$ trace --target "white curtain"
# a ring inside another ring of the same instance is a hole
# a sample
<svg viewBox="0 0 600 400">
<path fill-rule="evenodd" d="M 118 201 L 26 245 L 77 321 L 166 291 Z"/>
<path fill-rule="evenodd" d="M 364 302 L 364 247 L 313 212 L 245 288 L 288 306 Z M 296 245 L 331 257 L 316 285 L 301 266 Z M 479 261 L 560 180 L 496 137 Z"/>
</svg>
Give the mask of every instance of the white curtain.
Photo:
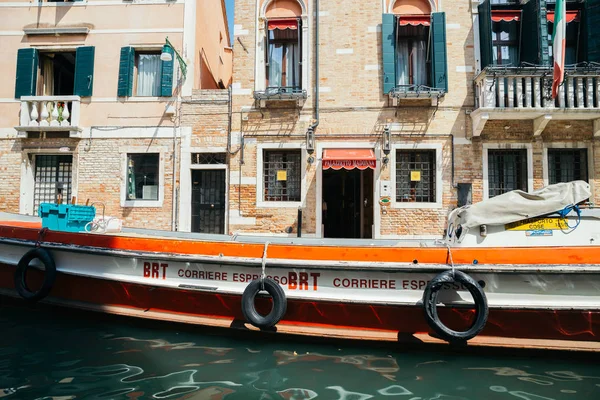
<svg viewBox="0 0 600 400">
<path fill-rule="evenodd" d="M 269 53 L 269 87 L 282 87 L 282 69 L 283 51 L 284 49 L 282 44 L 271 44 Z"/>
<path fill-rule="evenodd" d="M 47 58 L 43 58 L 43 72 L 42 70 L 43 77 L 43 96 L 50 96 L 54 95 L 54 66 L 53 61 Z"/>
<path fill-rule="evenodd" d="M 413 40 L 412 47 L 412 64 L 413 80 L 413 84 L 418 85 L 427 85 L 427 67 L 426 63 L 427 59 L 427 54 L 426 43 L 424 39 Z"/>
<path fill-rule="evenodd" d="M 297 44 L 287 44 L 287 63 L 286 67 L 287 75 L 287 81 L 285 86 L 293 86 L 295 87 L 300 86 L 299 67 L 299 49 Z"/>
<path fill-rule="evenodd" d="M 159 54 L 139 54 L 138 65 L 137 96 L 160 96 L 161 71 L 161 62 Z"/>
<path fill-rule="evenodd" d="M 399 40 L 396 46 L 397 56 L 397 70 L 396 72 L 398 85 L 406 85 L 410 84 L 409 77 L 409 51 L 408 40 Z"/>
</svg>

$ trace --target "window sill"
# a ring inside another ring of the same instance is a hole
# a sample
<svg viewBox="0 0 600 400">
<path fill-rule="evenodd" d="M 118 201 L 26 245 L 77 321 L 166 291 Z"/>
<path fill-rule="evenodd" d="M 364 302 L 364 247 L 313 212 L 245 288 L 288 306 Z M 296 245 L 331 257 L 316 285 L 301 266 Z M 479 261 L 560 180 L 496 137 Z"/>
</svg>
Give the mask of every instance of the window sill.
<svg viewBox="0 0 600 400">
<path fill-rule="evenodd" d="M 162 207 L 163 205 L 163 201 L 161 200 L 126 200 L 123 202 L 121 202 L 121 207 L 126 208 L 155 208 Z"/>
<path fill-rule="evenodd" d="M 296 208 L 301 207 L 302 203 L 301 201 L 292 201 L 288 202 L 284 201 L 258 201 L 256 206 L 258 207 L 256 208 Z"/>
<path fill-rule="evenodd" d="M 402 202 L 392 201 L 392 208 L 397 209 L 441 209 L 443 206 L 441 202 L 430 203 L 422 202 Z"/>
</svg>

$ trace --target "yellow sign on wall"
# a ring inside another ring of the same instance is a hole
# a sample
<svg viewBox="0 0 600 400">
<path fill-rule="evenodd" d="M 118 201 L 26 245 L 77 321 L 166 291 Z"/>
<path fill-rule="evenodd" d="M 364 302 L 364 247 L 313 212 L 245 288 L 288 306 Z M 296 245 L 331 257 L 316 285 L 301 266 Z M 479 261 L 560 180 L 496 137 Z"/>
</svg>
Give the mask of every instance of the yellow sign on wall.
<svg viewBox="0 0 600 400">
<path fill-rule="evenodd" d="M 278 170 L 277 173 L 277 181 L 286 181 L 287 179 L 287 171 L 285 170 Z"/>
<path fill-rule="evenodd" d="M 421 179 L 421 171 L 411 171 L 411 181 L 420 181 Z"/>
</svg>

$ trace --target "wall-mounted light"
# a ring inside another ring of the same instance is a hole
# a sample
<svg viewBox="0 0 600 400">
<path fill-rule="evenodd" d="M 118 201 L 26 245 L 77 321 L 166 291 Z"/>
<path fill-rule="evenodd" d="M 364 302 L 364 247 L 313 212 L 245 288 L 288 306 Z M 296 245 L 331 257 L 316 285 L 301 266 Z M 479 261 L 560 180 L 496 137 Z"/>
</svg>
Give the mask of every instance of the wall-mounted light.
<svg viewBox="0 0 600 400">
<path fill-rule="evenodd" d="M 312 155 L 314 152 L 314 146 L 315 142 L 314 131 L 312 128 L 308 128 L 306 134 L 306 149 L 308 153 Z"/>
<path fill-rule="evenodd" d="M 383 133 L 383 144 L 382 148 L 384 153 L 386 156 L 390 154 L 391 148 L 391 132 L 389 127 L 385 127 Z"/>
</svg>

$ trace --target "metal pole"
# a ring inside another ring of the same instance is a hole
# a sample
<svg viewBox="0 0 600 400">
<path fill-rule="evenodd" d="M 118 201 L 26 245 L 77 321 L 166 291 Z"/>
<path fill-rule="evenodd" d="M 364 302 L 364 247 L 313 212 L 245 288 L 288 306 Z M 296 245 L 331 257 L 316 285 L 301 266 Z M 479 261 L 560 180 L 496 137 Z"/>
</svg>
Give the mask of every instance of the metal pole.
<svg viewBox="0 0 600 400">
<path fill-rule="evenodd" d="M 179 105 L 180 87 L 179 74 L 180 72 L 179 63 L 174 63 L 176 68 L 175 112 L 175 117 L 173 123 L 173 148 L 172 157 L 173 161 L 172 166 L 172 231 L 177 231 L 178 225 L 176 220 L 177 218 L 177 197 L 176 176 L 177 168 L 176 170 L 177 162 L 177 131 L 180 115 Z"/>
<path fill-rule="evenodd" d="M 302 208 L 300 207 L 298 207 L 298 211 L 297 218 L 298 221 L 297 226 L 298 226 L 297 233 L 297 237 L 301 237 L 302 235 Z"/>
</svg>

